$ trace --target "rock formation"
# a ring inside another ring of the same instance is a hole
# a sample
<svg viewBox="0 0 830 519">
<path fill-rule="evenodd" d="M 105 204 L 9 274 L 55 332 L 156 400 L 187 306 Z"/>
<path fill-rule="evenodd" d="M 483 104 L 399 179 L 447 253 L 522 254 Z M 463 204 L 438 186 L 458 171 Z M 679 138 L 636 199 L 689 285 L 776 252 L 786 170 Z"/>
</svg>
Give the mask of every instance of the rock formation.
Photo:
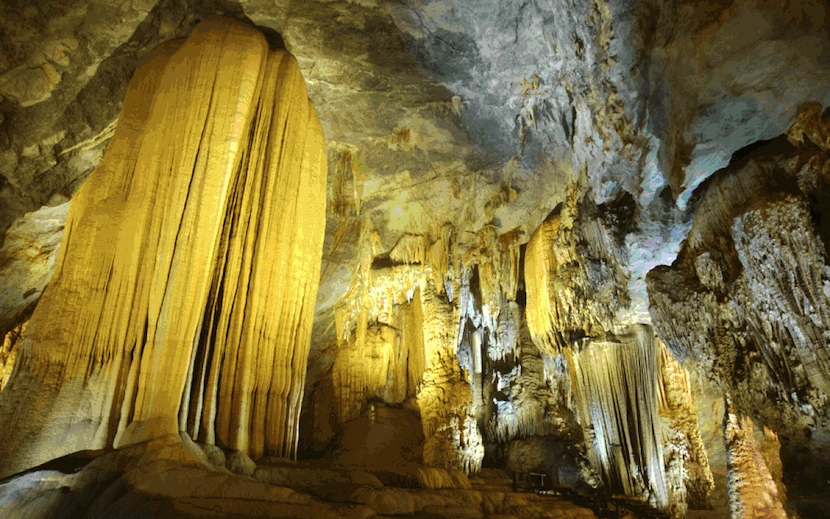
<svg viewBox="0 0 830 519">
<path fill-rule="evenodd" d="M 15 369 L 0 398 L 0 417 L 18 417 L 3 428 L 3 476 L 73 452 L 124 446 L 183 431 L 200 440 L 251 454 L 294 455 L 320 257 L 324 210 L 323 137 L 295 60 L 283 50 L 270 50 L 260 32 L 234 21 L 215 18 L 201 23 L 187 40 L 164 44 L 147 56 L 130 83 L 116 130 L 101 163 L 72 200 L 56 270 L 23 335 Z"/>
<path fill-rule="evenodd" d="M 826 201 L 828 164 L 825 119 L 816 107 L 810 107 L 784 136 L 747 151 L 703 186 L 689 237 L 672 267 L 659 267 L 648 276 L 655 327 L 676 355 L 692 362 L 729 396 L 737 412 L 758 417 L 781 436 L 785 462 L 801 464 L 801 471 L 810 466 L 822 476 L 828 454 L 822 441 L 812 441 L 811 437 L 821 438 L 827 423 L 828 352 L 826 346 L 828 296 L 824 291 L 828 281 L 824 221 L 819 215 Z M 802 447 L 812 451 L 813 461 L 793 458 Z"/>
<path fill-rule="evenodd" d="M 0 478 L 0 516 L 117 516 L 135 507 L 137 515 L 274 514 L 326 517 L 416 514 L 443 516 L 590 517 L 617 507 L 672 516 L 822 516 L 830 490 L 828 206 L 830 127 L 830 9 L 823 0 L 768 2 L 429 0 L 213 0 L 58 1 L 0 6 L 0 286 Z M 594 512 L 567 503 L 589 495 Z M 532 495 L 533 486 L 568 496 Z"/>
</svg>

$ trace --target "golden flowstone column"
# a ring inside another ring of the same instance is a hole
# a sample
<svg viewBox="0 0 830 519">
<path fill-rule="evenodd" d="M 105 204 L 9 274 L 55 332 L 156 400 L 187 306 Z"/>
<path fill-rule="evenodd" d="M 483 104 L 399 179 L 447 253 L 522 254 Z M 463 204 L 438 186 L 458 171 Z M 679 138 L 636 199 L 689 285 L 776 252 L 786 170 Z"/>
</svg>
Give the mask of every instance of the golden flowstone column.
<svg viewBox="0 0 830 519">
<path fill-rule="evenodd" d="M 56 271 L 32 317 L 13 376 L 0 398 L 0 478 L 75 451 L 126 445 L 185 430 L 194 438 L 247 452 L 255 459 L 265 453 L 288 456 L 294 453 L 325 228 L 326 161 L 323 134 L 294 57 L 282 50 L 271 50 L 257 29 L 229 19 L 213 18 L 200 23 L 186 41 L 164 43 L 142 62 L 130 83 L 116 131 L 103 160 L 72 201 Z"/>
</svg>

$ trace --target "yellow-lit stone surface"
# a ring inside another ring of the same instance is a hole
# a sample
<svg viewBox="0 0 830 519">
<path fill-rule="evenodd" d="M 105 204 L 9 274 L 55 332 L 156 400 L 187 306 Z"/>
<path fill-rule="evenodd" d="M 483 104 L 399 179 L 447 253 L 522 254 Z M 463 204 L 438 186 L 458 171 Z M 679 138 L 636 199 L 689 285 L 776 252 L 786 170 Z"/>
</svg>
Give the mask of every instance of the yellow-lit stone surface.
<svg viewBox="0 0 830 519">
<path fill-rule="evenodd" d="M 527 293 L 527 324 L 534 342 L 541 351 L 554 354 L 577 338 L 587 335 L 596 336 L 614 329 L 616 312 L 629 304 L 629 295 L 623 287 L 628 283 L 628 274 L 620 262 L 618 249 L 609 226 L 577 202 L 573 192 L 566 202 L 545 220 L 533 234 L 527 245 L 524 266 L 524 277 Z"/>
<path fill-rule="evenodd" d="M 270 50 L 263 36 L 254 28 L 228 19 L 212 18 L 201 23 L 187 40 L 163 44 L 146 57 L 131 81 L 116 131 L 101 163 L 72 200 L 55 275 L 37 307 L 21 343 L 18 364 L 0 399 L 2 475 L 14 473 L 71 452 L 126 445 L 185 430 L 199 440 L 243 451 L 256 458 L 265 453 L 288 456 L 294 453 L 325 224 L 325 161 L 323 136 L 294 57 L 282 50 Z"/>
<path fill-rule="evenodd" d="M 754 426 L 751 419 L 737 413 L 733 405 L 727 401 L 723 422 L 723 427 L 727 458 L 727 485 L 731 517 L 742 518 L 786 518 L 787 516 L 778 493 L 778 489 L 762 454 L 759 450 L 753 435 Z"/>
</svg>

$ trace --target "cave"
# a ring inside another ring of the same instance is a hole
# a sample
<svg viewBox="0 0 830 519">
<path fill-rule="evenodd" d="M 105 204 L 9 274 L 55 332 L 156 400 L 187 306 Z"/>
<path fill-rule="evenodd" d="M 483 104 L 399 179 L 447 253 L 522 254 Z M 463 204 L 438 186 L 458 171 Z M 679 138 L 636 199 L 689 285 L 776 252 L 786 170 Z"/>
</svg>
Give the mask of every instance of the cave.
<svg viewBox="0 0 830 519">
<path fill-rule="evenodd" d="M 245 517 L 320 518 L 830 518 L 830 6 L 826 1 L 558 0 L 56 0 L 41 2 L 3 0 L 0 17 L 0 518 Z"/>
</svg>

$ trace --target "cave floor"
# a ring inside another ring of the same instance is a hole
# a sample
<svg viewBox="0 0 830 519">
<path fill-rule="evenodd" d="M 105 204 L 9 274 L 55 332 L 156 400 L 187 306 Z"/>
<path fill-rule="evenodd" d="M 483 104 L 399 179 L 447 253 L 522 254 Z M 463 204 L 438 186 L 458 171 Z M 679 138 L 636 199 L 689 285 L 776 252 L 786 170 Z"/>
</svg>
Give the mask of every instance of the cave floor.
<svg viewBox="0 0 830 519">
<path fill-rule="evenodd" d="M 266 458 L 247 466 L 229 455 L 222 466 L 217 465 L 216 450 L 207 452 L 188 438 L 169 436 L 109 452 L 90 459 L 66 459 L 59 463 L 51 463 L 0 482 L 0 516 L 7 518 L 99 518 L 281 517 L 366 519 L 377 517 L 563 519 L 586 519 L 598 517 L 594 511 L 563 496 L 541 495 L 526 491 L 513 492 L 511 480 L 501 471 L 485 470 L 480 477 L 469 478 L 469 483 L 459 482 L 452 488 L 427 489 L 405 481 L 407 467 L 394 467 L 387 472 L 314 460 L 299 463 Z M 619 517 L 647 517 L 651 515 L 622 513 Z M 615 517 L 605 511 L 599 517 Z"/>
</svg>

